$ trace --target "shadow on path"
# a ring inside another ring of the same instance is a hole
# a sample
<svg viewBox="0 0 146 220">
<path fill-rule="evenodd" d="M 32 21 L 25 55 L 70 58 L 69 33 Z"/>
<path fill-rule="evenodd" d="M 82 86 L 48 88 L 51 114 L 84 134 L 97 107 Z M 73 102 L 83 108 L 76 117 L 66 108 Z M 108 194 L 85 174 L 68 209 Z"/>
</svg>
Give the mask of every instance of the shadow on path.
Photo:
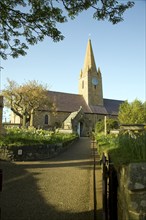
<svg viewBox="0 0 146 220">
<path fill-rule="evenodd" d="M 15 163 L 0 161 L 0 168 L 3 169 L 3 188 L 0 197 L 1 216 L 1 220 L 88 220 L 93 219 L 93 210 L 81 211 L 69 210 L 65 211 L 57 206 L 53 205 L 43 196 L 39 182 L 39 178 L 41 178 L 41 172 L 40 168 L 44 170 L 46 168 L 55 169 L 63 167 L 78 167 L 86 170 L 91 168 L 92 163 L 90 159 L 91 155 L 90 149 L 86 146 L 89 146 L 90 142 L 88 139 L 83 139 L 82 143 L 81 141 L 77 142 L 76 145 L 72 145 L 68 150 L 61 155 L 57 157 L 47 161 L 33 162 L 23 162 Z M 97 215 L 101 216 L 101 210 L 98 210 Z M 49 193 L 49 189 L 46 189 L 46 194 Z M 33 172 L 33 169 L 38 169 L 38 173 L 37 170 Z M 32 172 L 27 172 L 30 168 Z"/>
<path fill-rule="evenodd" d="M 59 210 L 54 206 L 48 203 L 43 197 L 41 193 L 37 184 L 37 180 L 34 175 L 27 172 L 23 169 L 23 166 L 7 162 L 1 162 L 1 167 L 4 173 L 4 178 L 3 189 L 1 195 L 0 201 L 1 209 L 1 220 L 50 220 L 68 220 L 75 219 L 80 220 L 84 219 L 91 220 L 92 212 L 93 211 L 76 213 L 71 211 L 70 212 L 66 212 Z"/>
</svg>

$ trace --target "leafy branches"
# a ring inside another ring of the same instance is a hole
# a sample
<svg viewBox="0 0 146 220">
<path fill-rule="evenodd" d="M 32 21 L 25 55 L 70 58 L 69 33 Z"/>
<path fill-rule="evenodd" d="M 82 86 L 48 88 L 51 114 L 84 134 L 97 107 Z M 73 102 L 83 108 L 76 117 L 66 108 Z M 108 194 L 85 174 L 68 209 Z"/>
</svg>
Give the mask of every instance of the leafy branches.
<svg viewBox="0 0 146 220">
<path fill-rule="evenodd" d="M 134 102 L 128 103 L 128 101 L 124 102 L 120 107 L 118 118 L 120 123 L 123 124 L 141 124 L 146 123 L 146 102 L 142 103 L 142 102 L 136 99 L 136 100 L 132 101 Z"/>
<path fill-rule="evenodd" d="M 28 49 L 28 44 L 33 45 L 43 40 L 45 36 L 51 37 L 54 41 L 58 41 L 63 39 L 61 33 L 56 27 L 57 22 L 61 23 L 66 21 L 66 18 L 62 14 L 62 10 L 58 8 L 52 7 L 51 1 L 26 1 L 20 0 L 22 1 L 15 1 L 5 0 L 2 2 L 0 2 L 1 18 L 1 33 L 0 37 L 1 41 L 0 40 L 1 48 L 1 55 L 3 59 L 6 59 L 8 54 L 7 55 L 6 50 L 8 50 L 10 55 L 15 58 L 21 55 L 26 55 L 26 49 Z"/>
<path fill-rule="evenodd" d="M 58 23 L 62 23 L 67 22 L 67 18 L 74 18 L 81 12 L 90 8 L 94 9 L 93 17 L 98 20 L 102 20 L 106 19 L 115 24 L 123 20 L 122 15 L 127 9 L 133 7 L 134 3 L 130 1 L 126 3 L 120 3 L 116 0 L 76 0 L 72 1 L 64 0 L 4 0 L 0 2 L 0 12 L 1 10 L 0 19 L 0 55 L 3 59 L 7 59 L 7 56 L 10 55 L 14 58 L 16 58 L 20 55 L 25 56 L 29 45 L 33 45 L 38 43 L 39 41 L 43 41 L 46 36 L 52 38 L 54 42 L 59 42 L 57 41 L 63 40 L 64 37 L 58 28 L 56 27 Z M 67 11 L 67 15 L 65 14 Z"/>
<path fill-rule="evenodd" d="M 104 0 L 101 0 L 102 4 L 102 6 L 103 7 L 99 8 L 92 6 L 96 11 L 95 12 L 93 16 L 96 19 L 100 20 L 104 20 L 106 19 L 114 24 L 118 24 L 116 23 L 123 21 L 123 17 L 122 17 L 124 12 L 129 8 L 133 7 L 134 3 L 134 2 L 129 1 L 129 2 L 126 3 L 128 4 L 118 3 L 118 1 L 112 0 L 108 1 Z"/>
<path fill-rule="evenodd" d="M 22 85 L 18 85 L 15 81 L 12 81 L 8 79 L 8 87 L 7 85 L 4 91 L 3 89 L 3 94 L 5 98 L 5 105 L 8 107 L 17 115 L 22 119 L 23 119 L 23 124 L 25 127 L 26 122 L 30 122 L 31 125 L 33 125 L 33 117 L 36 110 L 40 110 L 43 105 L 47 111 L 50 107 L 52 111 L 52 105 L 49 99 L 47 87 L 40 84 L 36 81 L 30 81 L 27 83 Z"/>
</svg>

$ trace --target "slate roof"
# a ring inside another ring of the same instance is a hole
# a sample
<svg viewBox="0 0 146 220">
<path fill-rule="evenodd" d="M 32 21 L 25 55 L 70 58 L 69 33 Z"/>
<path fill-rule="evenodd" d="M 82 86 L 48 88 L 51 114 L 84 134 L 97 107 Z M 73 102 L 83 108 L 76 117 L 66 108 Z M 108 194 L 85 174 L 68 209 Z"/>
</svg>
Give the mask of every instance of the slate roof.
<svg viewBox="0 0 146 220">
<path fill-rule="evenodd" d="M 118 100 L 106 99 L 102 100 L 104 101 L 104 106 L 88 106 L 85 101 L 82 95 L 74 94 L 59 92 L 52 91 L 48 91 L 48 94 L 50 99 L 55 105 L 57 109 L 57 111 L 66 112 L 71 112 L 78 111 L 81 105 L 82 107 L 84 112 L 87 113 L 91 113 L 105 115 L 112 115 L 117 116 L 118 114 L 119 109 L 119 105 L 123 103 L 123 101 Z"/>
<path fill-rule="evenodd" d="M 84 112 L 87 113 L 92 113 L 90 109 L 86 103 L 82 95 L 66 93 L 50 91 L 48 91 L 50 100 L 54 102 L 56 106 L 57 110 L 58 111 L 67 112 L 71 112 L 78 111 L 80 107 L 81 105 L 82 107 Z"/>
<path fill-rule="evenodd" d="M 105 99 L 104 100 L 104 105 L 108 113 L 108 114 L 113 115 L 118 115 L 119 107 L 124 101 L 119 100 Z"/>
<path fill-rule="evenodd" d="M 90 106 L 92 113 L 100 114 L 105 115 L 109 114 L 108 113 L 105 107 L 103 106 L 98 106 L 100 105 L 95 106 L 91 106 L 90 104 Z"/>
</svg>

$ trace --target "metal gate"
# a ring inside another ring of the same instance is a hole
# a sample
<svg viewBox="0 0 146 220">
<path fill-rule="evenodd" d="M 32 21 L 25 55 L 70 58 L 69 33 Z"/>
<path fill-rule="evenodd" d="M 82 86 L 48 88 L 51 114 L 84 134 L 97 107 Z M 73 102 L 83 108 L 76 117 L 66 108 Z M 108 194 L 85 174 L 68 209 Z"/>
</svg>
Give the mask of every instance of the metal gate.
<svg viewBox="0 0 146 220">
<path fill-rule="evenodd" d="M 2 173 L 2 169 L 0 169 L 0 193 L 2 190 L 2 178 L 3 180 L 2 176 L 3 177 Z"/>
<path fill-rule="evenodd" d="M 110 161 L 109 157 L 108 155 L 108 159 L 103 152 L 101 163 L 102 163 L 102 189 L 103 207 L 103 220 L 118 220 L 117 211 L 117 186 L 118 188 L 117 174 L 115 169 L 113 165 Z"/>
<path fill-rule="evenodd" d="M 0 169 L 0 193 L 2 190 L 2 184 L 3 176 L 2 169 Z M 0 208 L 0 220 L 1 218 L 1 206 Z"/>
</svg>

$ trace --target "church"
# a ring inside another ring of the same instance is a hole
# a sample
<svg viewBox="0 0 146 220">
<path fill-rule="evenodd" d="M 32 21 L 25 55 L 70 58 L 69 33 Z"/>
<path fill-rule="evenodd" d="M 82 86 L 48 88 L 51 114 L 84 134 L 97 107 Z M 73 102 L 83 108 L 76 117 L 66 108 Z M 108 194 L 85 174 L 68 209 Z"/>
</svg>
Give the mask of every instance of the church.
<svg viewBox="0 0 146 220">
<path fill-rule="evenodd" d="M 99 67 L 97 70 L 95 61 L 91 42 L 89 38 L 87 45 L 84 63 L 84 65 L 80 72 L 79 79 L 79 90 L 78 94 L 64 93 L 62 92 L 48 91 L 48 97 L 53 104 L 55 111 L 45 109 L 41 109 L 35 113 L 34 118 L 34 126 L 37 128 L 50 129 L 54 128 L 58 128 L 64 132 L 74 132 L 79 134 L 79 136 L 86 136 L 94 130 L 96 122 L 97 122 L 104 118 L 105 116 L 115 118 L 118 116 L 119 106 L 124 102 L 122 101 L 103 98 L 102 79 L 102 75 Z"/>
<path fill-rule="evenodd" d="M 87 45 L 85 57 L 84 64 L 79 76 L 79 90 L 78 94 L 63 93 L 63 92 L 48 91 L 49 97 L 55 108 L 55 112 L 48 111 L 41 109 L 40 110 L 34 120 L 35 124 L 35 128 L 39 126 L 44 128 L 59 127 L 67 131 L 71 131 L 76 132 L 81 136 L 85 136 L 89 134 L 95 127 L 96 122 L 102 119 L 106 116 L 108 117 L 112 117 L 116 118 L 118 115 L 119 107 L 123 102 L 123 101 L 108 99 L 103 98 L 102 79 L 102 75 L 99 67 L 97 70 L 95 61 L 91 42 L 89 38 Z"/>
</svg>

